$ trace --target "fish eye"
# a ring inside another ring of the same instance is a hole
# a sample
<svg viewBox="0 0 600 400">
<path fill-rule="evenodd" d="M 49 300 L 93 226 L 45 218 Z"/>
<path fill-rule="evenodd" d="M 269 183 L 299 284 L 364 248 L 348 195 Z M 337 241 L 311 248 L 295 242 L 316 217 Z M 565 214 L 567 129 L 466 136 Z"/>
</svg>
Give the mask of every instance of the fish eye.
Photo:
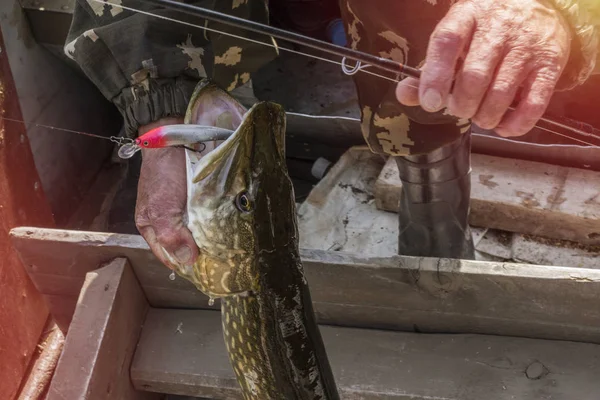
<svg viewBox="0 0 600 400">
<path fill-rule="evenodd" d="M 143 144 L 143 146 L 149 146 L 149 141 L 144 141 Z"/>
<path fill-rule="evenodd" d="M 252 203 L 247 192 L 245 191 L 239 193 L 236 197 L 236 207 L 241 211 L 247 213 L 252 211 Z"/>
</svg>

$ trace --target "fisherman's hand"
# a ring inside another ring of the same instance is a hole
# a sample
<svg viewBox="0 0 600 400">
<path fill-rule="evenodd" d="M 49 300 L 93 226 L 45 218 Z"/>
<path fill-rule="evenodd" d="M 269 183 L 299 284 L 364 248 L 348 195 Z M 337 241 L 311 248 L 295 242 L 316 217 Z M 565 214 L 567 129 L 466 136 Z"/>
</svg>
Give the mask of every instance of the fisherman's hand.
<svg viewBox="0 0 600 400">
<path fill-rule="evenodd" d="M 556 85 L 568 61 L 570 50 L 571 33 L 568 23 L 560 13 L 544 0 L 459 0 L 437 26 L 430 39 L 421 79 L 407 78 L 399 84 L 396 93 L 399 101 L 406 105 L 421 105 L 426 111 L 435 112 L 447 107 L 447 111 L 454 116 L 470 119 L 484 129 L 494 129 L 500 136 L 520 136 L 531 130 L 546 110 Z M 514 111 L 508 109 L 522 84 L 521 99 Z M 418 86 L 418 90 L 410 86 Z"/>
<path fill-rule="evenodd" d="M 184 213 L 186 208 L 187 196 L 185 153 L 183 148 L 165 148 L 163 149 L 142 149 L 142 164 L 138 188 L 138 195 L 135 218 L 137 227 L 155 255 L 169 268 L 174 268 L 165 254 L 163 248 L 169 253 L 170 257 L 182 265 L 189 265 L 198 257 L 199 251 L 190 232 L 184 224 Z M 164 119 L 138 129 L 140 135 L 161 125 L 184 123 L 182 119 Z"/>
</svg>

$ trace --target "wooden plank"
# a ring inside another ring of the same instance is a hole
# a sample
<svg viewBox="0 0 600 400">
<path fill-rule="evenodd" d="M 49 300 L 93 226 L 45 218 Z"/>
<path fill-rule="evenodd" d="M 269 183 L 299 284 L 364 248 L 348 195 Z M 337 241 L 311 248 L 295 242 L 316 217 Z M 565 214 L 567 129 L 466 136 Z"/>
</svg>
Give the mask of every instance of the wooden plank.
<svg viewBox="0 0 600 400">
<path fill-rule="evenodd" d="M 1 299 L 0 310 L 0 399 L 14 399 L 47 320 L 48 310 L 41 295 L 37 292 L 10 243 L 9 232 L 13 227 L 24 224 L 49 227 L 54 226 L 54 220 L 44 192 L 40 184 L 40 179 L 34 161 L 27 133 L 23 125 L 11 123 L 4 118 L 22 119 L 21 109 L 18 99 L 12 72 L 6 55 L 4 35 L 8 24 L 2 24 L 0 35 L 0 113 L 0 286 Z"/>
<path fill-rule="evenodd" d="M 137 391 L 133 387 L 128 373 L 148 309 L 148 303 L 126 259 L 120 258 L 97 270 L 87 274 L 71 326 L 66 338 L 63 353 L 58 363 L 54 377 L 49 389 L 47 400 L 96 399 L 159 399 L 158 395 Z"/>
<path fill-rule="evenodd" d="M 600 309 L 596 306 L 600 300 L 600 270 L 520 264 L 395 256 L 384 258 L 367 257 L 362 255 L 303 249 L 301 253 L 319 321 L 326 324 L 430 332 L 481 333 L 552 339 L 562 339 L 600 343 Z M 128 258 L 140 283 L 148 298 L 164 307 L 207 308 L 207 300 L 186 280 L 179 278 L 172 281 L 168 278 L 170 271 L 154 258 L 144 240 L 138 236 L 23 228 L 12 230 L 12 239 L 39 288 L 46 293 L 44 279 L 37 279 L 37 274 L 80 277 L 107 258 L 116 257 Z"/>
<path fill-rule="evenodd" d="M 94 182 L 81 202 L 80 206 L 71 216 L 68 223 L 64 227 L 71 230 L 84 230 L 104 232 L 108 231 L 108 218 L 111 207 L 118 190 L 121 186 L 126 178 L 127 164 L 109 164 L 101 169 Z"/>
<path fill-rule="evenodd" d="M 512 254 L 512 258 L 518 262 L 542 264 L 547 262 L 547 260 L 555 260 L 562 265 L 576 266 L 582 268 L 598 268 L 600 257 L 600 246 L 595 246 L 592 248 L 577 243 L 531 237 L 526 235 L 518 234 L 514 234 L 511 245 Z"/>
<path fill-rule="evenodd" d="M 472 185 L 470 221 L 472 225 L 577 242 L 590 245 L 600 245 L 600 173 L 596 172 L 526 161 L 472 154 Z M 388 211 L 398 212 L 401 184 L 395 162 L 389 159 L 376 183 L 375 197 L 378 208 Z"/>
<path fill-rule="evenodd" d="M 183 289 L 176 289 L 152 286 L 142 286 L 147 295 L 149 303 L 154 307 L 163 308 L 194 309 L 220 309 L 220 299 L 215 299 L 213 306 L 208 305 L 209 300 L 203 293 L 190 287 L 186 282 L 182 282 L 187 286 Z"/>
<path fill-rule="evenodd" d="M 123 120 L 114 106 L 84 74 L 62 61 L 33 39 L 30 23 L 18 0 L 0 1 L 0 14 L 6 43 L 1 52 L 7 54 L 12 68 L 19 101 L 23 112 L 22 118 L 14 118 L 25 121 L 41 183 L 58 224 L 64 225 L 73 211 L 77 208 L 114 144 L 108 141 L 47 128 L 49 126 L 109 136 L 117 135 Z M 38 9 L 47 7 L 49 2 L 58 8 L 74 1 L 40 1 L 37 5 Z M 50 30 L 57 32 L 57 26 L 49 26 Z M 12 126 L 24 124 L 12 122 Z M 61 50 L 63 59 L 68 59 Z"/>
<path fill-rule="evenodd" d="M 405 400 L 504 400 L 508 399 L 531 400 L 546 399 L 563 400 L 595 400 L 600 389 L 600 346 L 591 344 L 539 340 L 483 335 L 433 335 L 321 326 L 320 328 L 342 398 L 350 400 L 400 399 Z M 241 399 L 240 395 L 226 352 L 222 334 L 219 313 L 210 311 L 150 309 L 131 368 L 131 376 L 136 388 L 150 391 L 220 399 Z"/>
<path fill-rule="evenodd" d="M 51 310 L 52 316 L 56 322 L 57 326 L 65 333 L 68 331 L 72 318 L 77 306 L 78 296 L 62 295 L 44 295 L 47 306 Z M 54 310 L 58 310 L 55 313 Z"/>
</svg>

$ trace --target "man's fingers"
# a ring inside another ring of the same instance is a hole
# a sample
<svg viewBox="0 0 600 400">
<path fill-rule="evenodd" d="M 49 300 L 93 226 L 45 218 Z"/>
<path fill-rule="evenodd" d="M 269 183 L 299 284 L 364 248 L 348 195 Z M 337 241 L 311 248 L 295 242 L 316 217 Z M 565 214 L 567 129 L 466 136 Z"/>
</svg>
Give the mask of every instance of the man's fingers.
<svg viewBox="0 0 600 400">
<path fill-rule="evenodd" d="M 502 61 L 497 73 L 486 94 L 484 99 L 481 104 L 478 111 L 473 118 L 473 122 L 484 129 L 495 129 L 501 121 L 510 106 L 514 100 L 519 88 L 530 72 L 527 66 L 531 59 L 526 55 L 519 52 L 511 51 L 507 55 Z"/>
<path fill-rule="evenodd" d="M 470 119 L 476 114 L 489 86 L 493 80 L 493 74 L 504 53 L 504 44 L 493 38 L 486 32 L 476 32 L 469 46 L 469 50 L 462 66 L 456 75 L 452 92 L 448 100 L 448 109 L 449 113 L 460 118 Z"/>
<path fill-rule="evenodd" d="M 167 213 L 166 215 L 161 214 L 161 216 L 152 220 L 152 227 L 156 234 L 156 238 L 158 242 L 175 262 L 181 265 L 190 265 L 198 256 L 198 250 L 191 233 L 184 225 L 180 215 L 169 217 Z"/>
<path fill-rule="evenodd" d="M 137 228 L 144 239 L 148 244 L 152 252 L 159 260 L 162 263 L 166 266 L 171 269 L 175 269 L 176 265 L 173 264 L 163 250 L 162 246 L 161 246 L 156 237 L 154 230 L 149 226 Z"/>
<path fill-rule="evenodd" d="M 419 95 L 418 91 L 419 87 L 419 82 L 416 78 L 408 77 L 403 80 L 397 85 L 396 92 L 396 97 L 400 103 L 406 106 L 417 106 L 420 104 L 419 99 Z"/>
<path fill-rule="evenodd" d="M 543 115 L 549 104 L 557 82 L 559 77 L 559 68 L 547 67 L 533 72 L 525 83 L 521 101 L 514 111 L 509 111 L 504 117 L 495 130 L 500 135 L 505 137 L 516 136 L 522 136 L 531 130 Z"/>
<path fill-rule="evenodd" d="M 164 263 L 168 265 L 175 263 L 179 265 L 190 265 L 197 259 L 199 252 L 191 233 L 183 223 L 182 219 L 180 214 L 169 213 L 166 210 L 159 213 L 146 212 L 146 216 L 138 218 L 149 222 L 141 224 L 138 229 L 151 248 L 154 254 Z M 166 250 L 167 255 L 163 254 Z"/>
<path fill-rule="evenodd" d="M 475 26 L 475 19 L 471 5 L 467 3 L 457 3 L 437 26 L 430 39 L 426 59 L 426 63 L 421 74 L 419 92 L 420 104 L 426 111 L 435 112 L 445 107 L 453 82 L 458 61 L 468 44 Z"/>
</svg>

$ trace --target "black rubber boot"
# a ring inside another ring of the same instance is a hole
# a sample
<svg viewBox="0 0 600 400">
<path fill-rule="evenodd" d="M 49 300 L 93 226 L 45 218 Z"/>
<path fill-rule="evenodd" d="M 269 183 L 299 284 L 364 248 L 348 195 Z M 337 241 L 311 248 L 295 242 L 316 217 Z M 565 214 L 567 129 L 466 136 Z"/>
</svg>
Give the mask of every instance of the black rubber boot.
<svg viewBox="0 0 600 400">
<path fill-rule="evenodd" d="M 470 163 L 471 135 L 467 132 L 457 141 L 428 154 L 415 156 L 396 157 L 403 187 L 400 201 L 399 222 L 400 231 L 398 251 L 400 255 L 464 259 L 474 259 L 474 246 L 471 232 L 468 222 L 471 186 L 470 178 L 471 172 Z"/>
</svg>

